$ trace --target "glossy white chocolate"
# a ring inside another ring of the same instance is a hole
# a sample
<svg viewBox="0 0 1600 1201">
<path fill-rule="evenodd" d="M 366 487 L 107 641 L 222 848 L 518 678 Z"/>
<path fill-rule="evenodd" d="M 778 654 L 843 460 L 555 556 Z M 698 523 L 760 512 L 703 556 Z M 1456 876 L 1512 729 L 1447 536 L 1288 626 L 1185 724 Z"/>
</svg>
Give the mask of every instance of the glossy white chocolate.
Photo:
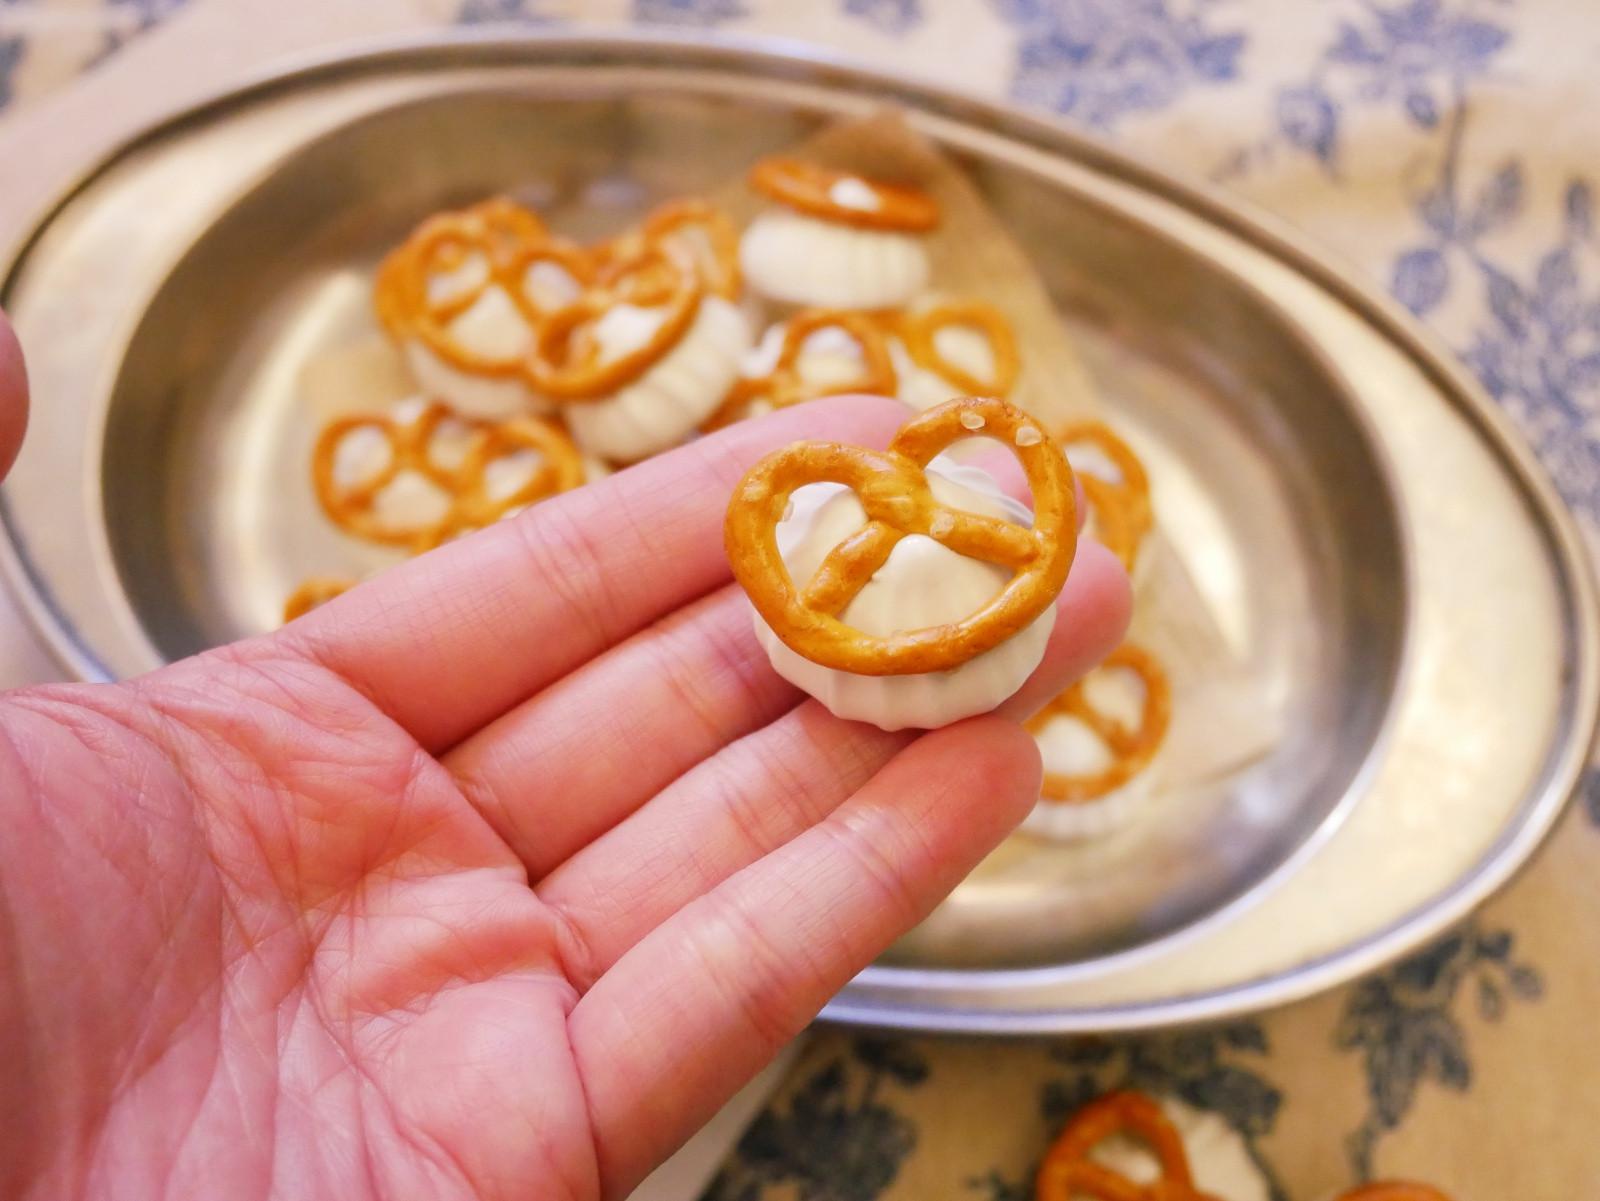
<svg viewBox="0 0 1600 1201">
<path fill-rule="evenodd" d="M 750 225 L 740 240 L 740 264 L 750 289 L 768 299 L 788 304 L 849 309 L 902 307 L 926 286 L 930 265 L 923 241 L 918 235 L 870 229 L 824 220 L 781 207 L 762 212 Z"/>
</svg>

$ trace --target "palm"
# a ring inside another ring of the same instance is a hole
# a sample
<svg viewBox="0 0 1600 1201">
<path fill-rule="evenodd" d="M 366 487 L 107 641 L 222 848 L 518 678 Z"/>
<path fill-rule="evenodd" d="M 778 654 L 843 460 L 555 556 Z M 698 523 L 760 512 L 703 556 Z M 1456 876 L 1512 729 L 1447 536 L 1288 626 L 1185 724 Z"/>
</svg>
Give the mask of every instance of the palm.
<svg viewBox="0 0 1600 1201">
<path fill-rule="evenodd" d="M 922 916 L 1015 822 L 1036 789 L 1037 758 L 1012 720 L 984 717 L 913 739 L 842 723 L 797 697 L 767 669 L 720 563 L 719 504 L 742 464 L 809 427 L 882 442 L 902 413 L 862 402 L 813 408 L 731 431 L 396 570 L 275 636 L 237 645 L 114 688 L 60 688 L 12 695 L 0 712 L 0 797 L 26 797 L 3 875 L 11 928 L 0 922 L 0 951 L 19 964 L 0 1054 L 27 1065 L 21 1094 L 81 1098 L 0 1127 L 0 1192 L 134 1196 L 600 1197 L 624 1195 L 893 936 Z M 1119 573 L 1092 550 L 1074 573 L 1050 659 L 1011 709 L 1021 713 L 1111 644 L 1126 613 Z"/>
</svg>

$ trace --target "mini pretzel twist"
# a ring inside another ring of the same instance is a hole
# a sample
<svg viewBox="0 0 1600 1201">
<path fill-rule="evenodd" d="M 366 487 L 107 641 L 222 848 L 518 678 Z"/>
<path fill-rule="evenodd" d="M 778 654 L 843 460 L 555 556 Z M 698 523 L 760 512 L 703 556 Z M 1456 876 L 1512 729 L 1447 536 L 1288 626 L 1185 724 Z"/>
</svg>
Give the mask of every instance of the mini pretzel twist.
<svg viewBox="0 0 1600 1201">
<path fill-rule="evenodd" d="M 356 580 L 340 577 L 310 577 L 300 584 L 284 603 L 283 619 L 286 624 L 340 595 L 355 585 Z"/>
<path fill-rule="evenodd" d="M 1341 1195 L 1336 1201 L 1452 1201 L 1447 1195 L 1429 1185 L 1403 1181 L 1377 1181 L 1360 1186 Z"/>
<path fill-rule="evenodd" d="M 1140 545 L 1152 526 L 1153 518 L 1148 477 L 1141 461 L 1128 445 L 1103 422 L 1096 420 L 1084 420 L 1064 425 L 1056 434 L 1057 441 L 1069 452 L 1074 445 L 1090 445 L 1099 450 L 1116 469 L 1119 478 L 1113 479 L 1086 469 L 1076 472 L 1095 520 L 1095 531 L 1100 541 L 1117 556 L 1126 570 L 1132 570 Z"/>
<path fill-rule="evenodd" d="M 671 243 L 649 241 L 633 255 L 607 259 L 579 298 L 547 317 L 536 333 L 534 347 L 524 366 L 528 381 L 541 393 L 559 402 L 600 399 L 641 375 L 680 340 L 696 314 L 704 290 L 689 252 Z M 592 327 L 610 311 L 621 305 L 663 310 L 662 319 L 646 344 L 604 362 Z"/>
<path fill-rule="evenodd" d="M 1149 764 L 1165 737 L 1170 722 L 1171 698 L 1169 679 L 1153 655 L 1135 644 L 1124 643 L 1112 652 L 1096 670 L 1126 669 L 1138 675 L 1145 691 L 1138 723 L 1130 727 L 1095 707 L 1086 693 L 1087 676 L 1074 683 L 1029 720 L 1026 727 L 1037 734 L 1057 715 L 1077 719 L 1102 741 L 1112 757 L 1105 769 L 1091 774 L 1045 773 L 1041 789 L 1042 799 L 1059 802 L 1084 802 L 1097 799 L 1122 786 Z"/>
<path fill-rule="evenodd" d="M 738 258 L 738 232 L 726 212 L 703 199 L 686 198 L 664 203 L 651 210 L 637 228 L 601 246 L 598 252 L 603 259 L 624 259 L 638 254 L 647 244 L 677 240 L 690 253 L 706 292 L 731 301 L 737 301 L 743 288 Z M 704 243 L 680 236 L 689 231 L 697 232 Z"/>
<path fill-rule="evenodd" d="M 952 400 L 916 416 L 900 429 L 886 452 L 828 442 L 800 442 L 772 454 L 753 466 L 733 492 L 725 522 L 725 547 L 735 575 L 763 619 L 787 646 L 822 666 L 863 675 L 882 676 L 950 670 L 1003 643 L 1035 620 L 1057 598 L 1077 548 L 1072 473 L 1061 452 L 1026 415 L 996 397 Z M 932 538 L 955 552 L 1011 569 L 1013 579 L 981 609 L 959 621 L 875 637 L 847 625 L 838 616 L 887 560 L 896 543 L 911 533 Z M 1019 459 L 1032 492 L 1034 515 L 1032 527 L 949 508 L 935 500 L 923 468 L 954 441 L 981 435 L 1006 441 Z M 777 545 L 776 530 L 796 489 L 819 481 L 841 483 L 854 490 L 868 516 L 866 525 L 832 549 L 810 580 L 798 585 L 788 574 Z"/>
<path fill-rule="evenodd" d="M 748 182 L 753 189 L 786 206 L 820 219 L 874 230 L 924 233 L 938 226 L 941 214 L 936 200 L 921 189 L 871 179 L 804 160 L 786 157 L 769 157 L 758 162 L 749 173 Z M 839 185 L 865 189 L 873 200 L 870 208 L 839 202 Z"/>
<path fill-rule="evenodd" d="M 1219 1201 L 1196 1188 L 1181 1136 L 1154 1100 L 1132 1090 L 1107 1094 L 1077 1111 L 1047 1152 L 1036 1179 L 1035 1201 L 1074 1201 L 1083 1196 L 1100 1201 Z M 1147 1184 L 1137 1184 L 1121 1173 L 1090 1158 L 1092 1152 L 1102 1141 L 1117 1135 L 1138 1137 L 1154 1155 L 1160 1166 L 1159 1178 Z"/>
<path fill-rule="evenodd" d="M 556 426 L 530 417 L 494 424 L 468 420 L 435 403 L 413 421 L 402 423 L 384 415 L 355 416 L 331 422 L 321 433 L 313 453 L 313 480 L 319 501 L 328 517 L 349 533 L 373 542 L 404 547 L 418 554 L 461 533 L 491 524 L 512 510 L 581 485 L 584 475 L 582 460 L 574 444 Z M 449 496 L 450 502 L 443 516 L 430 523 L 401 526 L 386 524 L 375 511 L 380 494 L 405 471 L 417 473 Z M 388 461 L 365 479 L 346 483 L 336 479 L 336 457 L 340 443 L 360 428 L 379 432 L 388 445 Z M 490 463 L 523 449 L 538 450 L 542 460 L 526 482 L 502 497 L 489 494 L 487 475 Z M 440 463 L 431 445 L 441 423 L 447 419 L 462 423 L 472 432 L 468 448 L 458 465 Z"/>
<path fill-rule="evenodd" d="M 520 256 L 548 241 L 545 227 L 535 214 L 504 198 L 494 198 L 464 210 L 439 214 L 427 220 L 379 266 L 374 288 L 374 307 L 381 322 L 394 338 L 418 337 L 437 355 L 461 370 L 483 375 L 510 376 L 520 373 L 519 358 L 499 359 L 471 352 L 450 334 L 449 323 L 474 305 L 492 285 L 503 286 L 515 297 L 520 296 L 520 280 L 511 278 L 511 269 Z M 429 294 L 430 279 L 459 269 L 476 255 L 485 263 L 481 276 L 435 301 Z"/>
<path fill-rule="evenodd" d="M 900 337 L 913 362 L 965 393 L 1006 397 L 1015 386 L 1020 370 L 1020 355 L 1014 331 L 1004 314 L 987 302 L 971 299 L 939 301 L 922 308 L 889 314 L 886 319 L 890 329 Z M 948 327 L 965 327 L 981 333 L 988 342 L 993 363 L 993 374 L 987 380 L 974 375 L 947 358 L 937 345 L 937 333 Z"/>
<path fill-rule="evenodd" d="M 786 324 L 779 355 L 767 375 L 738 378 L 717 410 L 700 427 L 706 433 L 743 419 L 755 403 L 764 402 L 776 410 L 828 395 L 856 392 L 892 396 L 896 389 L 896 376 L 885 335 L 879 324 L 866 314 L 845 310 L 816 308 L 799 312 Z M 806 381 L 801 369 L 806 343 L 814 334 L 827 329 L 842 329 L 859 346 L 862 362 L 858 377 L 821 386 Z"/>
</svg>

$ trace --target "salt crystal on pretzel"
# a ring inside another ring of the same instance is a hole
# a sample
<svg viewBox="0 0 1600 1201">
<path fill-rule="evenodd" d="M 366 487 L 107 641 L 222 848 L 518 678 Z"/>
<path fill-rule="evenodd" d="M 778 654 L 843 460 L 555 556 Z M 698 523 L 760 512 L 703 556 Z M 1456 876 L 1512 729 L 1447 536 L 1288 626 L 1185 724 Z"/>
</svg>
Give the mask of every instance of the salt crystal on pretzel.
<svg viewBox="0 0 1600 1201">
<path fill-rule="evenodd" d="M 740 264 L 752 289 L 771 300 L 796 305 L 856 309 L 890 308 L 904 304 L 925 287 L 931 266 L 921 237 L 938 224 L 939 209 L 932 197 L 916 189 L 864 178 L 794 158 L 769 158 L 758 163 L 748 176 L 751 187 L 776 204 L 752 221 L 740 242 Z"/>
<path fill-rule="evenodd" d="M 1016 451 L 1033 493 L 1034 513 L 1004 496 L 986 472 L 935 458 L 954 443 L 973 436 L 962 415 L 982 416 L 984 433 L 1011 443 L 1033 420 L 997 398 L 966 398 L 912 418 L 885 451 L 815 442 L 798 443 L 765 458 L 736 487 L 726 516 L 725 539 L 731 565 L 756 610 L 756 633 L 777 671 L 845 718 L 872 722 L 886 729 L 937 727 L 993 708 L 1017 690 L 1041 660 L 1076 543 L 1071 472 L 1058 448 L 1046 438 Z"/>
</svg>

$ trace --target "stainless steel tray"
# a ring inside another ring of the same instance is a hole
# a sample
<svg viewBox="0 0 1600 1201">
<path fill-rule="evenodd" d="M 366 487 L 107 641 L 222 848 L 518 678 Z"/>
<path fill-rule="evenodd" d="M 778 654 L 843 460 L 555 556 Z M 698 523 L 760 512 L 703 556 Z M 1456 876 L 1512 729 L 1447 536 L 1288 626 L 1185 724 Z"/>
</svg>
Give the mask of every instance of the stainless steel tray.
<svg viewBox="0 0 1600 1201">
<path fill-rule="evenodd" d="M 1264 221 L 1058 127 L 1007 109 L 858 70 L 745 45 L 556 37 L 392 45 L 307 66 L 222 97 L 157 127 L 91 169 L 15 251 L 0 294 L 28 348 L 37 401 L 28 447 L 0 496 L 6 573 L 62 661 L 89 679 L 122 675 L 274 623 L 281 599 L 302 575 L 347 563 L 351 550 L 318 516 L 304 475 L 309 432 L 299 405 L 299 371 L 311 357 L 370 327 L 365 279 L 375 256 L 424 212 L 499 189 L 518 190 L 579 236 L 607 230 L 661 196 L 710 187 L 832 117 L 894 100 L 965 166 L 1039 266 L 1088 356 L 1108 406 L 1151 460 L 1161 522 L 1232 647 L 1284 716 L 1284 735 L 1262 763 L 1185 796 L 1180 817 L 1106 849 L 1012 843 L 828 1009 L 835 1020 L 968 1031 L 1110 1029 L 1222 1016 L 1304 995 L 1377 965 L 1458 918 L 1522 864 L 1559 813 L 1585 757 L 1597 711 L 1595 616 L 1586 562 L 1571 520 L 1485 397 L 1404 316 Z"/>
</svg>

